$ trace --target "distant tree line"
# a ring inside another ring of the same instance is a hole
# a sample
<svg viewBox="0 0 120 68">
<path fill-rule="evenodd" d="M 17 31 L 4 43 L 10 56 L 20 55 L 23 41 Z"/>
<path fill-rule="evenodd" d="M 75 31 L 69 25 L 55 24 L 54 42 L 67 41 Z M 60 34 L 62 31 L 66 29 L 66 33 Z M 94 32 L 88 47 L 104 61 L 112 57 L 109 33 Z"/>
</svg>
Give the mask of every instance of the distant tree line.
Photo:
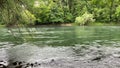
<svg viewBox="0 0 120 68">
<path fill-rule="evenodd" d="M 87 23 L 94 22 L 101 22 L 105 23 L 114 22 L 119 23 L 120 19 L 120 0 L 0 0 L 0 20 L 1 24 L 5 24 L 10 26 L 11 25 L 20 25 L 24 24 L 25 25 L 32 25 L 49 24 L 53 24 L 70 23 L 75 23 L 79 25 L 86 25 Z"/>
</svg>

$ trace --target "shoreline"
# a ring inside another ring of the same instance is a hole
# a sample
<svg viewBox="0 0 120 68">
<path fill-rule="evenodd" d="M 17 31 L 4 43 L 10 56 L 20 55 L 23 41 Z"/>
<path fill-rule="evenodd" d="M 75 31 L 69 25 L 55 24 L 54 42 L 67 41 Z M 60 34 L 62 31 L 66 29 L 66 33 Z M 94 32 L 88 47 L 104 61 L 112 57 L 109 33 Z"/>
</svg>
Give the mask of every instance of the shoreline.
<svg viewBox="0 0 120 68">
<path fill-rule="evenodd" d="M 15 25 L 8 25 L 10 26 L 4 25 L 0 25 L 0 27 L 14 28 L 21 27 L 45 27 L 49 26 L 47 27 L 57 26 L 61 27 L 62 26 L 120 26 L 120 24 L 118 23 L 108 23 L 96 22 L 92 22 L 94 23 L 89 23 L 86 25 L 77 25 L 74 23 L 62 23 L 48 24 L 40 24 L 36 25 L 38 24 L 34 25 L 25 25 L 21 24 Z"/>
</svg>

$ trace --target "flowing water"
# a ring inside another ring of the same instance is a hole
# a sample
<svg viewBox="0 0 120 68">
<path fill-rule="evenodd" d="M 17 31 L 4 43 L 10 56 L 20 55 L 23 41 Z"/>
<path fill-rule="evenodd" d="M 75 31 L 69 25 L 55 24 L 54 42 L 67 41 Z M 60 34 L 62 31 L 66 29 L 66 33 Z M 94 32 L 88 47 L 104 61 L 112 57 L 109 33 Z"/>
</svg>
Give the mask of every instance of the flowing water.
<svg viewBox="0 0 120 68">
<path fill-rule="evenodd" d="M 81 26 L 79 27 L 46 27 L 18 28 L 10 28 L 9 30 L 5 28 L 1 28 L 0 31 L 0 64 L 3 64 L 9 68 L 120 68 L 120 27 L 116 26 L 102 26 L 100 27 L 96 26 L 86 27 Z"/>
</svg>

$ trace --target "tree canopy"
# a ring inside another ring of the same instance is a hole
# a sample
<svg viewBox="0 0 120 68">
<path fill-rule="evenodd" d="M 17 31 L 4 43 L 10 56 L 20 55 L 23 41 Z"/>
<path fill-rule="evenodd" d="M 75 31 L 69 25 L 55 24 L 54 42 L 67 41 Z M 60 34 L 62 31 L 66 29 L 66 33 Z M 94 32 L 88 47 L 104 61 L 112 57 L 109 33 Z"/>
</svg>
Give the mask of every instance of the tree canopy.
<svg viewBox="0 0 120 68">
<path fill-rule="evenodd" d="M 90 18 L 86 20 L 93 19 L 97 22 L 101 22 L 105 23 L 114 22 L 119 23 L 120 19 L 120 0 L 0 0 L 0 20 L 1 24 L 4 24 L 9 25 L 9 26 L 14 24 L 15 25 L 19 24 L 30 25 L 48 24 L 52 24 L 67 23 L 72 23 L 76 22 L 76 18 L 78 17 L 82 17 L 86 18 L 88 16 L 92 18 Z M 91 16 L 88 15 L 92 15 L 92 17 Z M 90 22 L 92 21 L 87 21 Z M 86 16 L 84 16 L 85 14 Z"/>
</svg>

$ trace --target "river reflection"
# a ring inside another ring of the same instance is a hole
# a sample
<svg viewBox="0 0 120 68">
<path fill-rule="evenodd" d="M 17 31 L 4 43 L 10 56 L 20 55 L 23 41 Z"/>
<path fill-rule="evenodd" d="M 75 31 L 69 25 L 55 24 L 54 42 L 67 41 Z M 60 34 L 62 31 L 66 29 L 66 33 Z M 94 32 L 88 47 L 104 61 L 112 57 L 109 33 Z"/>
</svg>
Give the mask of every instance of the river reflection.
<svg viewBox="0 0 120 68">
<path fill-rule="evenodd" d="M 26 28 L 11 28 L 11 32 L 6 29 L 0 29 L 1 33 L 0 34 L 0 38 L 1 36 L 0 40 L 4 42 L 11 42 L 17 44 L 29 43 L 27 42 L 40 46 L 44 45 L 57 46 L 74 46 L 76 44 L 90 44 L 94 42 L 95 41 L 100 43 L 101 44 L 105 44 L 109 42 L 109 43 L 114 42 L 120 42 L 120 27 L 114 26 L 103 26 L 99 27 L 95 26 L 91 27 L 93 26 L 89 27 L 85 26 L 86 27 L 81 26 L 79 27 L 41 27 L 31 28 L 27 28 L 27 31 Z"/>
</svg>

